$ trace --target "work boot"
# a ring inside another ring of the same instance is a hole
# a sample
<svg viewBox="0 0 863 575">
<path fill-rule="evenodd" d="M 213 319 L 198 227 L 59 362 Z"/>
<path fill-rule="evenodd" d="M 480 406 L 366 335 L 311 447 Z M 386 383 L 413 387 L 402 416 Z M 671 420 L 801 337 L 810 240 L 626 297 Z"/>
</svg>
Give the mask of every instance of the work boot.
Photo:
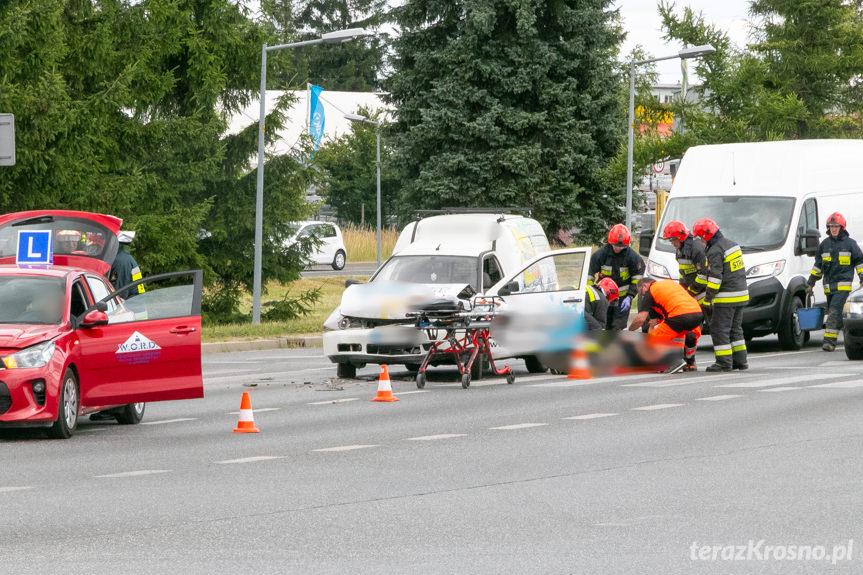
<svg viewBox="0 0 863 575">
<path fill-rule="evenodd" d="M 727 365 L 723 364 L 715 363 L 706 368 L 706 372 L 732 372 L 732 366 Z"/>
<path fill-rule="evenodd" d="M 696 372 L 697 368 L 695 363 L 694 361 L 690 363 L 689 363 L 683 368 L 683 372 Z"/>
<path fill-rule="evenodd" d="M 734 363 L 732 367 L 732 369 L 737 370 L 745 370 L 749 369 L 748 362 L 742 362 L 740 363 Z"/>
<path fill-rule="evenodd" d="M 835 351 L 836 346 L 834 342 L 826 341 L 822 344 L 822 350 L 824 351 L 831 352 Z"/>
</svg>

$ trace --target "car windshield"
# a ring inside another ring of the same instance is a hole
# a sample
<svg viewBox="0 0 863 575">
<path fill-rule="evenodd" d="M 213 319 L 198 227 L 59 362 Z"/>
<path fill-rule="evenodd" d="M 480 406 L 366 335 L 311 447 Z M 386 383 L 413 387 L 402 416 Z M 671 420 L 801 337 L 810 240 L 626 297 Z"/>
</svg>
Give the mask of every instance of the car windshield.
<svg viewBox="0 0 863 575">
<path fill-rule="evenodd" d="M 386 280 L 428 284 L 470 284 L 475 290 L 478 277 L 478 263 L 477 258 L 464 256 L 425 256 L 395 256 L 389 259 L 375 276 L 373 281 L 381 281 Z"/>
<path fill-rule="evenodd" d="M 0 324 L 45 324 L 54 325 L 62 322 L 65 305 L 64 281 L 61 277 L 0 277 Z"/>
<path fill-rule="evenodd" d="M 660 233 L 667 223 L 674 220 L 681 221 L 690 229 L 697 220 L 704 218 L 710 218 L 716 222 L 724 236 L 738 244 L 744 252 L 762 251 L 776 249 L 784 244 L 791 223 L 795 200 L 789 197 L 745 196 L 706 196 L 696 197 L 671 198 L 666 206 L 659 229 Z M 675 252 L 671 242 L 657 238 L 656 246 L 660 251 Z"/>
</svg>

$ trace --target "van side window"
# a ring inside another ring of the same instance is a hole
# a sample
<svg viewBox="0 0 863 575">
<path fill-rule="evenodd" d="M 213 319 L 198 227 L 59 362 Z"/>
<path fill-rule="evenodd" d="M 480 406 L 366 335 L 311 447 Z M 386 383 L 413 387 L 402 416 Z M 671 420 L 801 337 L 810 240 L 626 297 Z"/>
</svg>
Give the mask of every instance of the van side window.
<svg viewBox="0 0 863 575">
<path fill-rule="evenodd" d="M 496 257 L 492 255 L 485 257 L 483 264 L 483 284 L 482 289 L 484 290 L 497 283 L 503 276 L 499 263 Z"/>
<path fill-rule="evenodd" d="M 817 206 L 815 198 L 810 198 L 805 201 L 802 208 L 798 226 L 798 235 L 801 235 L 809 229 L 818 230 Z"/>
</svg>

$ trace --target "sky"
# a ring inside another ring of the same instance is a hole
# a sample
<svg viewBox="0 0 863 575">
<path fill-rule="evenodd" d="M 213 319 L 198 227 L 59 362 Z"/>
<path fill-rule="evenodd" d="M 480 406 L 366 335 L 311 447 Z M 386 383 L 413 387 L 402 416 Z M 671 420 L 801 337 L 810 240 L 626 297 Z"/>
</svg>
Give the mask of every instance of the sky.
<svg viewBox="0 0 863 575">
<path fill-rule="evenodd" d="M 657 0 L 616 0 L 613 6 L 620 9 L 623 27 L 628 34 L 621 50 L 621 56 L 626 58 L 635 45 L 640 45 L 653 57 L 672 55 L 679 51 L 683 46 L 677 43 L 666 43 L 662 38 L 661 23 L 657 9 Z M 749 26 L 748 14 L 749 0 L 676 0 L 677 11 L 682 12 L 684 6 L 689 6 L 698 11 L 702 12 L 707 22 L 711 23 L 726 31 L 733 43 L 742 48 L 748 42 Z M 660 83 L 677 83 L 681 80 L 680 63 L 678 59 L 655 63 Z"/>
</svg>

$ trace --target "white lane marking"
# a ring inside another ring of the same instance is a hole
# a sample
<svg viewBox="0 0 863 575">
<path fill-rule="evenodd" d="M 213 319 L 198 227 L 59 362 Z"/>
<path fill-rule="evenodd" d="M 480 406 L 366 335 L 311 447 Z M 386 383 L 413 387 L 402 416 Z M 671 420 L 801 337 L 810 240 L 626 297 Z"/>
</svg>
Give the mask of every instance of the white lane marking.
<svg viewBox="0 0 863 575">
<path fill-rule="evenodd" d="M 833 367 L 838 366 L 851 367 L 850 360 L 844 359 L 846 360 L 833 360 L 820 363 L 817 367 Z"/>
<path fill-rule="evenodd" d="M 494 430 L 517 430 L 537 427 L 549 425 L 546 423 L 523 423 L 521 424 L 517 424 L 502 426 L 488 428 Z"/>
<path fill-rule="evenodd" d="M 427 393 L 430 391 L 428 390 L 414 390 L 412 391 L 399 391 L 398 394 L 399 396 L 403 395 L 414 394 Z"/>
<path fill-rule="evenodd" d="M 370 445 L 358 444 L 356 445 L 350 445 L 334 447 L 317 449 L 311 451 L 318 452 L 339 452 L 378 447 L 378 445 Z"/>
<path fill-rule="evenodd" d="M 422 436 L 407 438 L 404 440 L 413 441 L 429 441 L 445 439 L 460 437 L 466 436 L 466 434 L 441 434 L 437 435 Z"/>
<path fill-rule="evenodd" d="M 254 462 L 271 460 L 276 459 L 281 459 L 287 456 L 253 456 L 251 457 L 241 458 L 237 459 L 216 461 L 215 463 L 220 464 L 235 464 L 250 463 Z"/>
<path fill-rule="evenodd" d="M 518 382 L 525 382 L 554 379 L 562 377 L 566 377 L 566 374 L 559 375 L 548 373 L 542 373 L 544 374 L 539 374 L 524 376 L 518 376 L 516 380 Z"/>
<path fill-rule="evenodd" d="M 34 486 L 9 486 L 5 487 L 0 487 L 0 493 L 4 493 L 11 492 L 26 490 L 34 489 Z"/>
<path fill-rule="evenodd" d="M 652 381 L 635 383 L 622 385 L 621 387 L 650 387 L 661 388 L 696 383 L 708 383 L 741 377 L 736 373 L 716 373 L 701 372 L 696 375 L 692 374 L 660 374 L 660 381 Z"/>
<path fill-rule="evenodd" d="M 863 381 L 845 381 L 843 382 L 834 382 L 823 384 L 808 386 L 805 387 L 812 388 L 852 388 L 863 387 Z"/>
<path fill-rule="evenodd" d="M 776 387 L 761 389 L 756 390 L 759 392 L 781 392 L 786 391 L 797 390 L 802 389 L 802 387 L 789 386 L 785 387 Z"/>
<path fill-rule="evenodd" d="M 255 413 L 257 413 L 275 411 L 279 410 L 281 408 L 275 407 L 270 407 L 268 408 L 254 408 L 252 411 Z M 227 414 L 229 415 L 239 415 L 240 411 L 234 411 L 236 412 L 231 412 Z"/>
<path fill-rule="evenodd" d="M 189 421 L 194 421 L 199 418 L 177 418 L 175 419 L 160 420 L 154 421 L 142 422 L 141 425 L 155 425 L 173 423 Z"/>
<path fill-rule="evenodd" d="M 757 380 L 738 383 L 720 385 L 715 387 L 722 388 L 753 388 L 779 386 L 784 386 L 789 384 L 816 381 L 828 379 L 836 379 L 846 377 L 852 377 L 857 374 L 843 373 L 826 373 L 818 375 L 819 374 L 803 375 L 789 378 L 777 377 L 773 377 L 766 381 L 763 377 Z"/>
<path fill-rule="evenodd" d="M 726 395 L 719 395 L 696 398 L 695 399 L 699 401 L 720 401 L 734 398 L 745 397 L 742 395 L 737 395 L 730 394 Z"/>
<path fill-rule="evenodd" d="M 112 474 L 98 475 L 93 477 L 100 478 L 118 478 L 133 477 L 150 475 L 166 473 L 171 472 L 168 470 L 140 470 L 136 471 L 122 472 Z"/>
<path fill-rule="evenodd" d="M 338 399 L 322 401 L 308 403 L 308 405 L 321 405 L 332 404 L 343 403 L 352 401 L 356 401 L 360 398 L 342 398 Z"/>
<path fill-rule="evenodd" d="M 778 357 L 785 357 L 791 355 L 809 353 L 819 353 L 823 351 L 819 349 L 814 349 L 812 350 L 805 350 L 789 352 L 784 352 L 772 354 L 767 354 L 763 355 L 761 354 L 753 355 L 753 357 L 761 359 L 767 358 Z M 843 346 L 838 346 L 837 349 L 838 349 Z"/>
<path fill-rule="evenodd" d="M 632 408 L 632 410 L 642 410 L 647 411 L 658 410 L 682 406 L 685 404 L 653 404 L 655 405 L 650 405 Z"/>
<path fill-rule="evenodd" d="M 609 417 L 619 415 L 618 413 L 592 413 L 583 415 L 567 417 L 561 419 L 568 420 L 589 420 L 593 419 Z"/>
</svg>

